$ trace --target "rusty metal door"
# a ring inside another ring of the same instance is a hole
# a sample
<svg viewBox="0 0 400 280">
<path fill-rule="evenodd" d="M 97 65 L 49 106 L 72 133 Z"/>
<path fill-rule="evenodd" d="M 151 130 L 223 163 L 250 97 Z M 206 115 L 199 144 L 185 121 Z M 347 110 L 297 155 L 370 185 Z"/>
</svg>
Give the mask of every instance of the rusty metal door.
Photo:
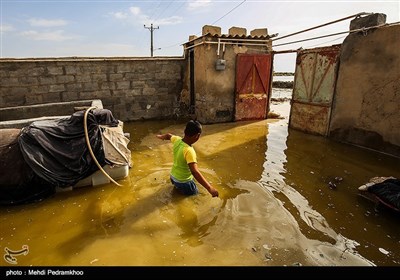
<svg viewBox="0 0 400 280">
<path fill-rule="evenodd" d="M 337 72 L 340 50 L 340 46 L 335 46 L 325 47 L 306 50 L 299 52 L 297 56 L 292 102 L 289 123 L 289 127 L 301 130 L 309 133 L 327 136 L 329 131 L 329 123 L 330 119 L 332 102 L 334 94 L 337 76 Z"/>
<path fill-rule="evenodd" d="M 268 97 L 270 85 L 271 69 L 271 64 L 272 60 L 270 54 L 238 54 L 236 64 L 236 83 L 235 106 L 235 121 L 248 120 L 265 119 L 267 115 L 268 101 Z"/>
</svg>

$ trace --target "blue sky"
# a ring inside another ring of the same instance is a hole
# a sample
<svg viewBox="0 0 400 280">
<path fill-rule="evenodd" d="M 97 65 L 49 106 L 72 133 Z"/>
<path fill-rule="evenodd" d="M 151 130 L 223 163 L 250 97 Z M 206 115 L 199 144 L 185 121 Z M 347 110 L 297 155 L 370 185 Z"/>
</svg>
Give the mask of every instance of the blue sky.
<svg viewBox="0 0 400 280">
<path fill-rule="evenodd" d="M 216 25 L 221 27 L 222 33 L 228 33 L 228 29 L 233 26 L 246 28 L 248 34 L 255 28 L 268 28 L 269 34 L 278 33 L 282 36 L 340 19 L 362 12 L 383 13 L 387 15 L 387 24 L 400 21 L 399 1 L 252 1 L 248 0 L 228 1 L 211 1 L 207 0 L 191 1 L 176 0 L 172 1 L 131 1 L 117 0 L 113 1 L 79 0 L 24 0 L 0 0 L 1 31 L 0 54 L 1 58 L 52 57 L 60 57 L 83 56 L 87 57 L 142 56 L 150 56 L 150 30 L 144 27 L 152 25 L 159 28 L 154 30 L 154 56 L 181 56 L 183 52 L 182 43 L 186 42 L 191 34 L 200 36 L 203 25 Z M 331 25 L 275 42 L 277 44 L 348 31 L 351 18 Z M 274 47 L 274 50 L 281 50 L 317 47 L 341 43 L 347 34 L 343 34 L 318 40 L 311 40 L 300 43 Z M 276 56 L 275 71 L 294 71 L 294 54 Z"/>
</svg>

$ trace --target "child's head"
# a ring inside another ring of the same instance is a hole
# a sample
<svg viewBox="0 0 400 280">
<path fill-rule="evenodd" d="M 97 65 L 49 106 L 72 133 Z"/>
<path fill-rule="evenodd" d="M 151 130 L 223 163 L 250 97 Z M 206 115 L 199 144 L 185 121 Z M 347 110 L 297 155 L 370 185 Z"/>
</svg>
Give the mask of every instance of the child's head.
<svg viewBox="0 0 400 280">
<path fill-rule="evenodd" d="M 184 132 L 185 136 L 193 139 L 193 141 L 192 143 L 196 142 L 199 138 L 201 133 L 202 133 L 202 126 L 198 121 L 190 120 L 186 125 Z"/>
</svg>

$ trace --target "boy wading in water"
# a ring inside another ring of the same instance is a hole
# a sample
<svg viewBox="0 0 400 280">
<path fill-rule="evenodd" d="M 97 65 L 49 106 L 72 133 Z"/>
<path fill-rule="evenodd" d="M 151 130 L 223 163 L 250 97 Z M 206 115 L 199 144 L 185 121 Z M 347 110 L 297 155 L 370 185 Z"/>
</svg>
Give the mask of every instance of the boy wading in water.
<svg viewBox="0 0 400 280">
<path fill-rule="evenodd" d="M 193 179 L 194 178 L 214 197 L 218 197 L 218 191 L 207 181 L 198 168 L 197 163 L 196 153 L 192 145 L 197 142 L 202 132 L 202 125 L 197 121 L 190 120 L 187 124 L 184 131 L 184 137 L 177 136 L 170 133 L 156 135 L 158 138 L 164 140 L 170 140 L 173 144 L 173 164 L 170 175 L 170 180 L 177 190 L 186 195 L 193 195 L 198 193 L 197 187 Z"/>
</svg>

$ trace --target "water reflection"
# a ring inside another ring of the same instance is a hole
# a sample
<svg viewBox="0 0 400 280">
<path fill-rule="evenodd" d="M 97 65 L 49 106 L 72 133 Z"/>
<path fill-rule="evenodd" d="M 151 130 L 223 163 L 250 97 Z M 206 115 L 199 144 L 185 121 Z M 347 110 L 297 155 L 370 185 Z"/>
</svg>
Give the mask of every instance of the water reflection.
<svg viewBox="0 0 400 280">
<path fill-rule="evenodd" d="M 359 148 L 331 141 L 326 138 L 305 134 L 301 132 L 287 129 L 287 119 L 280 121 L 281 125 L 269 126 L 269 133 L 267 141 L 268 148 L 266 154 L 265 169 L 261 181 L 262 185 L 272 191 L 278 199 L 284 202 L 285 206 L 296 219 L 303 234 L 310 239 L 316 239 L 330 243 L 339 249 L 357 255 L 367 256 L 371 263 L 378 265 L 398 265 L 399 237 L 398 214 L 384 209 L 374 215 L 379 221 L 378 229 L 370 224 L 371 204 L 369 210 L 366 201 L 361 201 L 356 188 L 375 176 L 399 176 L 399 159 Z M 284 108 L 285 104 L 279 104 L 284 113 L 289 108 Z M 389 254 L 376 254 L 389 249 Z M 385 227 L 381 227 L 381 223 L 385 223 Z"/>
<path fill-rule="evenodd" d="M 169 120 L 125 123 L 125 130 L 131 134 L 132 168 L 120 187 L 110 184 L 92 188 L 84 188 L 67 193 L 60 193 L 39 203 L 0 208 L 0 252 L 6 247 L 16 251 L 24 245 L 29 245 L 29 254 L 17 256 L 18 265 L 72 265 L 173 266 L 196 265 L 272 266 L 297 265 L 399 265 L 400 240 L 398 216 L 383 209 L 374 210 L 374 205 L 357 195 L 357 187 L 375 176 L 399 176 L 399 160 L 354 147 L 332 142 L 325 138 L 308 135 L 297 131 L 287 130 L 287 119 L 205 125 L 203 135 L 194 146 L 197 152 L 201 171 L 219 191 L 221 197 L 213 198 L 199 185 L 200 194 L 193 197 L 184 197 L 174 192 L 169 179 L 172 157 L 170 142 L 158 140 L 155 136 L 161 132 L 181 134 L 185 122 Z M 289 106 L 287 102 L 272 105 L 275 112 L 288 112 Z M 334 189 L 329 182 L 337 184 Z M 333 182 L 339 176 L 342 180 Z"/>
</svg>

